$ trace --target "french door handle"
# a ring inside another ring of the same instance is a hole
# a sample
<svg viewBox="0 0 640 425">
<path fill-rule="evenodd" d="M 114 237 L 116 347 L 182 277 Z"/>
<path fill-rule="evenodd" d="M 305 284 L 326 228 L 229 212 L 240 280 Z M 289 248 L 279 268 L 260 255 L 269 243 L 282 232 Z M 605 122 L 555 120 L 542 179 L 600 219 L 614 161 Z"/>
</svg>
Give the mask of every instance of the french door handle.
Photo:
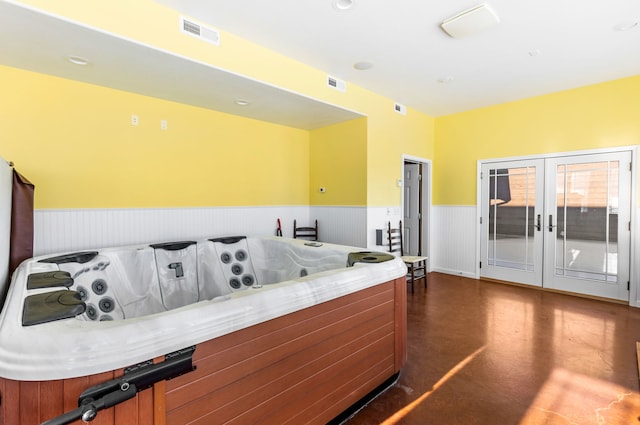
<svg viewBox="0 0 640 425">
<path fill-rule="evenodd" d="M 537 222 L 536 227 L 537 231 L 541 231 L 542 226 L 541 221 L 541 214 L 538 214 L 537 217 Z"/>
<path fill-rule="evenodd" d="M 548 228 L 549 232 L 553 232 L 553 227 L 556 227 L 556 225 L 553 225 L 553 217 L 551 213 L 549 216 L 549 223 Z"/>
</svg>

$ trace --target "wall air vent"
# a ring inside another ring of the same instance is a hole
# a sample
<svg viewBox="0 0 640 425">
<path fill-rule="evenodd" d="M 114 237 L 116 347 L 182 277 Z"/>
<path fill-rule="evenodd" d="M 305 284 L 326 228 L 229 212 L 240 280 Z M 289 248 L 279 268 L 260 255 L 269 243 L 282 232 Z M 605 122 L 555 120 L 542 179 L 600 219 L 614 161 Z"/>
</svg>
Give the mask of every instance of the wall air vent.
<svg viewBox="0 0 640 425">
<path fill-rule="evenodd" d="M 346 82 L 344 81 L 331 76 L 327 76 L 327 85 L 330 87 L 342 92 L 346 92 Z"/>
<path fill-rule="evenodd" d="M 216 29 L 203 25 L 192 20 L 181 16 L 180 19 L 180 28 L 182 32 L 213 44 L 217 46 L 220 44 L 220 34 Z"/>
<path fill-rule="evenodd" d="M 394 103 L 394 111 L 400 114 L 405 115 L 406 115 L 406 106 L 398 103 Z"/>
</svg>

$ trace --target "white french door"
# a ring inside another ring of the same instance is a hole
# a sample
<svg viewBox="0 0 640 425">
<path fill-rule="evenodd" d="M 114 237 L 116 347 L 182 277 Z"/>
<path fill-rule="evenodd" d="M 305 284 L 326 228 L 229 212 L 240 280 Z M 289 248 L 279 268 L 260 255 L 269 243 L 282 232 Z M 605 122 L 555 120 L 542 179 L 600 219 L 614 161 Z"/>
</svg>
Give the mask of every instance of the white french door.
<svg viewBox="0 0 640 425">
<path fill-rule="evenodd" d="M 631 174 L 630 169 L 631 151 L 578 155 L 541 159 L 486 163 L 482 165 L 481 276 L 572 292 L 627 301 L 629 296 L 628 287 L 629 275 Z"/>
<path fill-rule="evenodd" d="M 502 280 L 542 286 L 542 269 L 543 237 L 542 232 L 544 161 L 539 159 L 484 164 L 482 168 L 482 215 L 483 242 L 481 246 L 482 276 Z"/>
<path fill-rule="evenodd" d="M 547 160 L 547 180 L 551 183 L 546 190 L 545 256 L 544 287 L 628 301 L 630 226 L 631 171 L 629 166 L 631 159 L 631 152 L 620 152 L 615 154 L 602 154 L 555 158 Z"/>
</svg>

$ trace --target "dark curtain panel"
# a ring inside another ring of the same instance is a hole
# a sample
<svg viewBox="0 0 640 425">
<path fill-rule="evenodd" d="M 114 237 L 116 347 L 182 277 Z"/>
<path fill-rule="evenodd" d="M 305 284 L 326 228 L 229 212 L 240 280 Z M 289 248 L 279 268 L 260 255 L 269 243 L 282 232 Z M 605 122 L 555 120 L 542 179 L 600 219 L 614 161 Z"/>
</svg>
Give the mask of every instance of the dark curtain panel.
<svg viewBox="0 0 640 425">
<path fill-rule="evenodd" d="M 13 173 L 12 198 L 11 225 L 10 244 L 9 277 L 23 260 L 33 257 L 34 219 L 34 185 L 21 175 L 14 168 Z"/>
<path fill-rule="evenodd" d="M 490 201 L 491 205 L 495 204 L 499 205 L 508 203 L 511 199 L 509 176 L 509 169 L 500 169 L 496 170 L 490 169 Z"/>
</svg>

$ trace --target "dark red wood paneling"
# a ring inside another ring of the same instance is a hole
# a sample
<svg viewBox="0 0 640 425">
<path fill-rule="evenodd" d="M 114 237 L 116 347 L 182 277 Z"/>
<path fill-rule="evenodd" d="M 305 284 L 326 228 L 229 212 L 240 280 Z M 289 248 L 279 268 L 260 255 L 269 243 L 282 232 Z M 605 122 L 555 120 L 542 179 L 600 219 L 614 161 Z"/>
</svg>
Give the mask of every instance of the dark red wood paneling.
<svg viewBox="0 0 640 425">
<path fill-rule="evenodd" d="M 98 413 L 92 425 L 144 425 L 233 423 L 322 424 L 336 416 L 400 369 L 406 361 L 406 284 L 403 278 L 386 283 L 253 326 L 198 345 L 193 357 L 197 370 L 140 392 L 135 398 Z M 122 375 L 122 369 L 81 378 L 36 382 L 21 382 L 0 378 L 0 425 L 35 425 L 76 408 L 79 395 L 87 388 Z"/>
</svg>

